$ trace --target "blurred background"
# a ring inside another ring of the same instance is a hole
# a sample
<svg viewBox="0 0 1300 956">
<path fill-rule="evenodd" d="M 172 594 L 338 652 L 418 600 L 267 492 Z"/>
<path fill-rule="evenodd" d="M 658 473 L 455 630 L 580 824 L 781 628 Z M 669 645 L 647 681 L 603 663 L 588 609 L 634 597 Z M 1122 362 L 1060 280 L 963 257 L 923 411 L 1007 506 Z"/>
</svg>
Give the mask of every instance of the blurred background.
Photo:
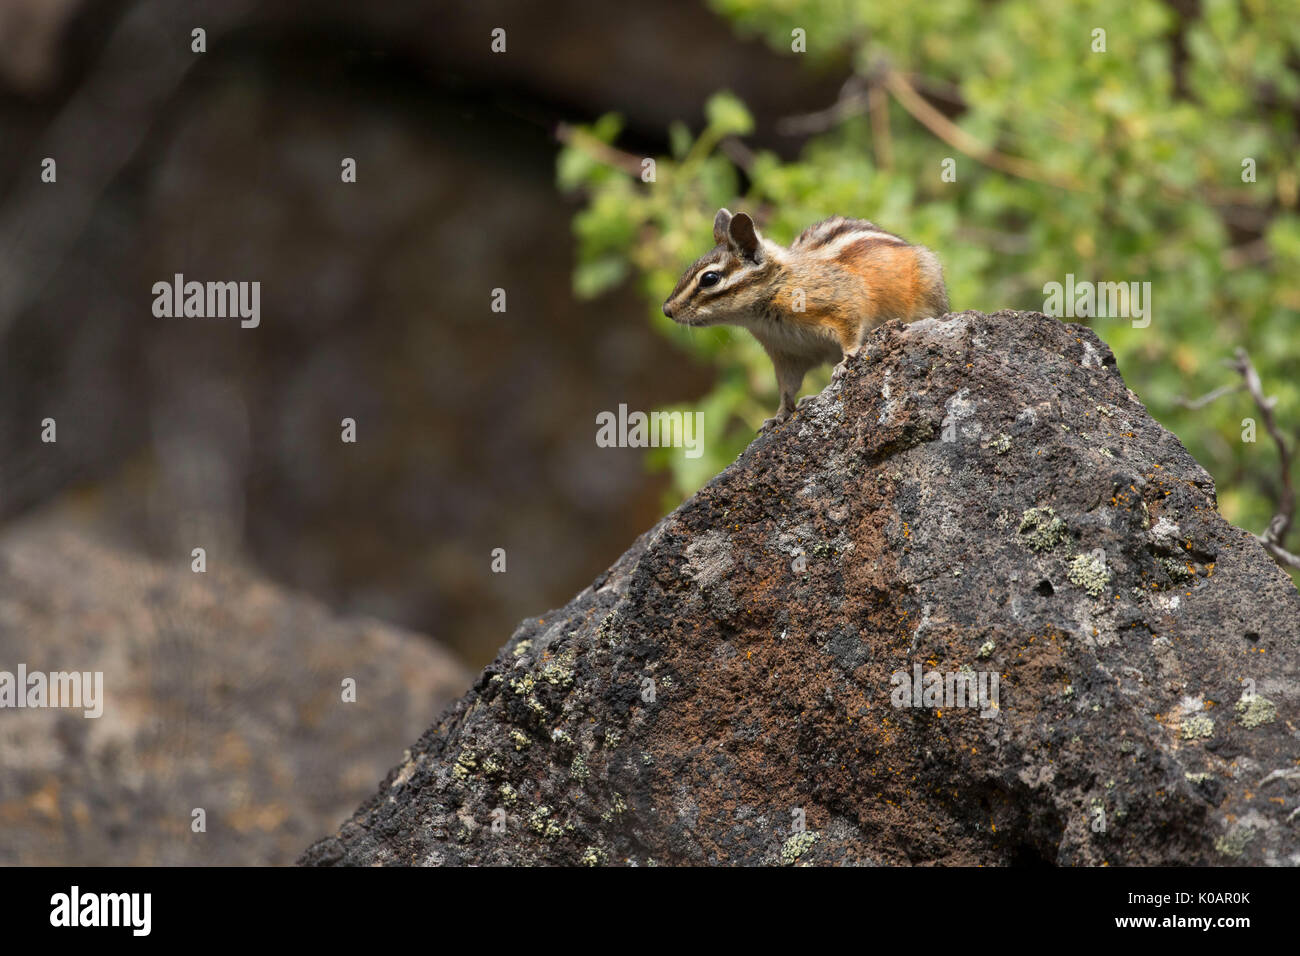
<svg viewBox="0 0 1300 956">
<path fill-rule="evenodd" d="M 1190 409 L 1185 401 L 1239 381 L 1224 362 L 1238 345 L 1249 350 L 1288 436 L 1300 421 L 1300 169 L 1300 0 L 1106 0 L 1050 7 L 1026 0 L 716 0 L 388 3 L 117 0 L 0 0 L 0 669 L 46 655 L 51 669 L 114 659 L 137 684 L 138 707 L 124 726 L 58 716 L 0 714 L 0 861 L 188 862 L 199 850 L 170 796 L 186 785 L 153 780 L 147 767 L 197 749 L 229 757 L 193 768 L 195 792 L 217 773 L 242 775 L 223 817 L 248 840 L 227 862 L 283 862 L 353 807 L 525 618 L 564 604 L 675 504 L 733 459 L 776 403 L 769 363 L 744 332 L 675 328 L 658 310 L 684 265 L 706 250 L 717 207 L 744 208 L 779 242 L 825 215 L 861 216 L 933 248 L 944 262 L 954 309 L 1044 309 L 1046 282 L 1151 282 L 1151 324 L 1094 318 L 1132 389 L 1214 475 L 1228 519 L 1262 532 L 1283 493 L 1276 449 L 1265 434 L 1243 443 L 1241 419 L 1260 415 L 1242 391 Z M 706 455 L 595 447 L 595 416 L 618 407 L 703 409 Z M 197 280 L 260 280 L 262 324 L 153 317 L 151 286 L 178 273 Z M 374 663 L 368 640 L 405 664 L 375 669 L 371 714 L 342 733 L 324 716 L 307 731 L 293 686 L 337 697 L 338 674 Z M 108 840 L 92 794 L 119 788 L 105 813 L 138 803 Z M 259 672 L 295 673 L 269 690 L 248 675 L 251 640 L 269 655 Z M 294 770 L 261 754 L 319 735 Z M 259 710 L 240 694 L 286 700 L 243 729 L 231 715 Z M 316 767 L 311 812 L 299 801 L 302 767 Z M 170 719 L 154 706 L 164 684 L 180 688 Z M 186 738 L 159 736 L 180 716 L 195 721 Z M 307 661 L 331 632 L 339 658 Z M 195 546 L 207 550 L 207 577 L 189 571 Z M 356 444 L 340 442 L 341 419 L 356 420 Z M 356 183 L 341 182 L 342 159 L 356 159 Z M 491 573 L 494 548 L 506 550 L 507 573 Z M 44 158 L 57 160 L 57 182 L 41 181 Z M 166 681 L 138 662 L 172 662 Z M 154 785 L 159 799 L 146 815 L 139 795 Z M 45 418 L 57 422 L 57 443 L 41 441 Z M 491 311 L 495 288 L 506 289 L 507 311 Z M 107 633 L 132 646 L 128 668 Z M 166 834 L 146 818 L 179 817 Z"/>
</svg>

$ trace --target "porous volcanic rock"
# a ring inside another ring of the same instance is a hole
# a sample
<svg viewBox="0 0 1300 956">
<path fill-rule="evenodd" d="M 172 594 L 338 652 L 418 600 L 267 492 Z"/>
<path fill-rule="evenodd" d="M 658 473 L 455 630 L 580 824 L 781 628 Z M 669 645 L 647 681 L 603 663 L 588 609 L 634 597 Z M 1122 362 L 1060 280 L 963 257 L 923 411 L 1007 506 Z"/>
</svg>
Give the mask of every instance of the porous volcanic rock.
<svg viewBox="0 0 1300 956">
<path fill-rule="evenodd" d="M 305 852 L 304 864 L 1294 864 L 1300 862 L 1297 685 L 1300 594 L 1251 537 L 1217 515 L 1213 480 L 1126 388 L 1109 348 L 1090 330 L 1033 313 L 964 314 L 876 329 L 844 379 L 805 404 L 785 426 L 757 438 L 738 460 L 650 531 L 567 607 L 524 622 L 471 689 L 419 741 L 346 825 Z M 894 706 L 894 676 L 916 669 L 999 677 L 996 706 Z"/>
</svg>

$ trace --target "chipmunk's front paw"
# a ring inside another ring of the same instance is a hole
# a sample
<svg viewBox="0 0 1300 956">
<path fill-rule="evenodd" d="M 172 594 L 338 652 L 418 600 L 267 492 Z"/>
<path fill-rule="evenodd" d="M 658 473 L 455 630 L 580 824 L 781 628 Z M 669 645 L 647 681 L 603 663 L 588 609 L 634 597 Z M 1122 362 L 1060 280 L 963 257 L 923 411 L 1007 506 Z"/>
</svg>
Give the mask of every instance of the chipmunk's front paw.
<svg viewBox="0 0 1300 956">
<path fill-rule="evenodd" d="M 761 434 L 787 421 L 790 416 L 789 412 L 782 413 L 778 411 L 778 414 L 765 420 L 759 428 L 757 433 Z"/>
<path fill-rule="evenodd" d="M 832 383 L 838 382 L 847 374 L 849 362 L 858 354 L 859 349 L 855 349 L 844 353 L 842 360 L 833 368 L 831 379 Z"/>
</svg>

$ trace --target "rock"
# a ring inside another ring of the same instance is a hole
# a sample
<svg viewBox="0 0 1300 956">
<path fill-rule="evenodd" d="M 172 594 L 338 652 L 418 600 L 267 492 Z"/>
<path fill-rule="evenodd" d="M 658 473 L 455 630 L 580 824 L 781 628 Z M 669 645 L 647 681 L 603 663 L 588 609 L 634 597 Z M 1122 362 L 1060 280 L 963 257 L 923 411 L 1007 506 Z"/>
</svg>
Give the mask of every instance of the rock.
<svg viewBox="0 0 1300 956">
<path fill-rule="evenodd" d="M 842 383 L 832 385 L 641 538 L 611 569 L 563 609 L 523 623 L 469 692 L 428 731 L 347 824 L 305 852 L 304 864 L 1300 864 L 1296 719 L 1300 594 L 1250 536 L 1216 514 L 1214 482 L 1124 385 L 1110 350 L 1091 330 L 1031 313 L 965 314 L 877 329 Z M 918 672 L 971 676 L 987 693 L 976 708 L 958 699 L 920 707 L 897 687 Z"/>
<path fill-rule="evenodd" d="M 291 863 L 308 839 L 339 824 L 410 741 L 471 680 L 456 661 L 427 639 L 373 621 L 336 618 L 320 604 L 268 585 L 249 571 L 226 569 L 219 555 L 209 555 L 207 573 L 193 573 L 186 553 L 169 568 L 114 548 L 43 516 L 8 530 L 0 541 L 0 670 L 103 672 L 103 716 L 87 719 L 83 709 L 0 709 L 0 865 L 259 865 Z M 342 680 L 356 679 L 356 703 L 342 702 Z M 206 832 L 191 831 L 197 808 L 204 810 Z"/>
<path fill-rule="evenodd" d="M 32 32 L 5 33 L 16 1 L 0 2 L 0 486 L 0 522 L 46 504 L 68 488 L 92 486 L 121 522 L 113 537 L 166 560 L 196 534 L 242 552 L 272 579 L 351 613 L 377 617 L 423 634 L 455 635 L 455 650 L 481 668 L 519 618 L 568 597 L 659 516 L 667 475 L 648 475 L 639 449 L 612 455 L 569 427 L 621 402 L 641 409 L 692 400 L 708 391 L 713 375 L 644 321 L 646 305 L 630 286 L 597 301 L 574 301 L 573 202 L 555 188 L 555 142 L 517 112 L 523 101 L 539 103 L 542 126 L 622 108 L 633 126 L 663 133 L 670 118 L 690 120 L 709 93 L 736 78 L 766 115 L 802 113 L 834 100 L 839 81 L 797 82 L 807 71 L 757 40 L 738 45 L 725 19 L 700 16 L 696 0 L 619 11 L 600 0 L 567 0 L 541 8 L 529 0 L 432 18 L 413 6 L 286 0 L 271 7 L 248 0 L 123 0 L 110 12 L 87 2 L 69 31 L 46 35 L 66 66 L 57 97 L 23 106 L 3 89 L 6 49 L 36 56 Z M 261 325 L 154 317 L 152 286 L 180 272 L 196 280 L 261 280 Z M 510 326 L 481 320 L 508 270 Z M 508 575 L 482 575 L 463 555 L 508 551 Z M 505 23 L 514 37 L 507 57 L 490 52 L 490 30 Z M 361 163 L 358 183 L 340 183 L 341 144 Z M 504 83 L 523 97 L 500 109 L 481 98 Z M 40 158 L 59 158 L 57 186 L 40 182 Z M 684 73 L 662 51 L 692 57 L 708 68 Z M 207 29 L 209 54 L 191 53 L 191 29 Z M 638 36 L 623 54 L 598 37 Z M 356 421 L 357 443 L 340 442 L 343 418 Z M 46 417 L 57 422 L 57 444 L 42 440 Z M 274 190 L 251 187 L 273 168 Z M 69 0 L 21 0 L 21 9 Z M 549 467 L 519 469 L 520 455 Z M 556 552 L 548 540 L 584 542 Z M 628 90 L 654 113 L 634 110 Z"/>
</svg>

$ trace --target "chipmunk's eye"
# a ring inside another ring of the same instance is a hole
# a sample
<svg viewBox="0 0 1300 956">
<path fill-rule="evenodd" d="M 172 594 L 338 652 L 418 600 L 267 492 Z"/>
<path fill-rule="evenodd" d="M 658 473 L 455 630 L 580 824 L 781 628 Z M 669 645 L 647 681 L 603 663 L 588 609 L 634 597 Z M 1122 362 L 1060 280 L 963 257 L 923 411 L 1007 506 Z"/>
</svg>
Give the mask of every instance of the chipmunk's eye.
<svg viewBox="0 0 1300 956">
<path fill-rule="evenodd" d="M 714 271 L 708 271 L 703 274 L 700 279 L 699 284 L 700 288 L 706 288 L 717 284 L 722 278 L 721 273 Z"/>
</svg>

